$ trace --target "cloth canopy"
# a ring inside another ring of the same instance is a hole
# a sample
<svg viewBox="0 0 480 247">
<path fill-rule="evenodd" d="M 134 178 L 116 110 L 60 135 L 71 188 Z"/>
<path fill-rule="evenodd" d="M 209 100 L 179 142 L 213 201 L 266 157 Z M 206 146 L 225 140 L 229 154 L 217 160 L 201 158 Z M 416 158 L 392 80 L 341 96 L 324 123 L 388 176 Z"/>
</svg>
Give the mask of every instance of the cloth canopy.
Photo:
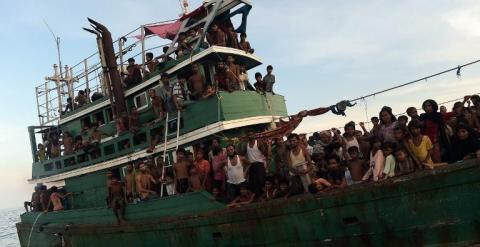
<svg viewBox="0 0 480 247">
<path fill-rule="evenodd" d="M 181 26 L 181 21 L 177 21 L 172 23 L 167 23 L 155 25 L 145 26 L 145 35 L 157 35 L 162 38 L 164 39 L 168 39 L 173 40 L 178 32 Z M 139 37 L 142 38 L 144 37 Z"/>
</svg>

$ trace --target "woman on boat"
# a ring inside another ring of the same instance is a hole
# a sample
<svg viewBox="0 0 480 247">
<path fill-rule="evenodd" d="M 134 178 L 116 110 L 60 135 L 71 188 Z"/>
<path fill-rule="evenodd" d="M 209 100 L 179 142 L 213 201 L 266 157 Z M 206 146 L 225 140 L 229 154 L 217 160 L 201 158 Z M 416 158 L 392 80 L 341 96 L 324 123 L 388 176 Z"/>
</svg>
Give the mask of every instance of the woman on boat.
<svg viewBox="0 0 480 247">
<path fill-rule="evenodd" d="M 421 114 L 419 119 L 422 123 L 421 134 L 429 137 L 433 145 L 432 153 L 431 156 L 434 163 L 439 163 L 443 160 L 449 160 L 450 150 L 450 139 L 447 133 L 447 128 L 444 119 L 449 118 L 452 113 L 447 113 L 443 114 L 438 111 L 438 104 L 433 100 L 430 99 L 423 102 L 422 108 L 426 113 Z"/>
<path fill-rule="evenodd" d="M 475 158 L 479 158 L 480 152 L 480 142 L 476 136 L 473 130 L 468 125 L 464 124 L 458 124 L 455 130 L 455 135 L 452 141 L 452 149 L 450 163 Z"/>
<path fill-rule="evenodd" d="M 394 129 L 397 124 L 396 123 L 396 118 L 393 114 L 391 108 L 387 106 L 383 106 L 379 114 L 380 122 L 380 123 L 378 131 L 378 138 L 383 142 L 395 142 L 394 133 Z"/>
</svg>

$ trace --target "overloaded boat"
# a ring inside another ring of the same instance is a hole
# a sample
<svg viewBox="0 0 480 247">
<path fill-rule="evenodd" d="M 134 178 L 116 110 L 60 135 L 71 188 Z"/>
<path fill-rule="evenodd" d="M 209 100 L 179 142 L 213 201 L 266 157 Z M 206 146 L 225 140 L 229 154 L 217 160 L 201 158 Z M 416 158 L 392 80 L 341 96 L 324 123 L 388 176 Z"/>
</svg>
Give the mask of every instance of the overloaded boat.
<svg viewBox="0 0 480 247">
<path fill-rule="evenodd" d="M 282 136 L 293 131 L 303 117 L 321 114 L 331 111 L 340 115 L 350 103 L 343 101 L 331 107 L 317 109 L 288 116 L 284 96 L 271 93 L 260 93 L 254 90 L 218 91 L 199 100 L 186 95 L 183 110 L 170 111 L 160 118 L 156 115 L 154 102 L 148 96 L 149 89 L 159 93 L 165 84 L 161 82 L 162 76 L 168 75 L 168 84 L 185 83 L 180 80 L 196 66 L 206 84 L 217 88 L 215 75 L 218 63 L 232 58 L 248 71 L 262 63 L 259 57 L 243 49 L 205 44 L 205 39 L 212 25 L 227 23 L 233 26 L 232 18 L 240 17 L 234 32 L 245 33 L 248 14 L 252 7 L 249 0 L 213 0 L 204 2 L 202 6 L 172 22 L 147 24 L 112 42 L 108 28 L 91 19 L 92 28 L 86 29 L 96 35 L 99 52 L 70 68 L 55 65 L 55 76 L 45 78 L 46 82 L 36 87 L 39 126 L 29 126 L 29 130 L 33 161 L 30 183 L 61 187 L 69 193 L 66 210 L 51 212 L 29 212 L 22 214 L 17 229 L 21 246 L 290 246 L 464 246 L 473 244 L 480 239 L 480 216 L 477 209 L 480 199 L 477 190 L 480 185 L 478 161 L 458 163 L 433 170 L 427 170 L 373 184 L 359 184 L 321 195 L 307 194 L 229 209 L 205 190 L 172 196 L 162 190 L 161 197 L 142 202 L 128 203 L 125 215 L 127 223 L 119 224 L 105 200 L 108 194 L 106 174 L 112 171 L 123 179 L 127 165 L 139 159 L 147 159 L 156 165 L 162 164 L 164 173 L 169 169 L 176 158 L 175 151 L 180 147 L 194 152 L 197 146 L 208 145 L 215 136 L 225 141 L 246 135 L 248 130 L 256 130 L 261 137 Z M 82 135 L 91 128 L 98 130 L 106 137 L 95 143 L 94 151 L 83 149 L 57 155 L 55 146 L 65 145 L 65 133 L 82 143 Z M 129 83 L 123 76 L 124 60 L 127 56 L 141 60 L 142 79 Z M 133 107 L 138 111 L 139 128 L 134 132 L 121 130 Z M 165 47 L 161 62 L 150 68 L 147 53 L 157 51 Z M 158 36 L 172 40 L 170 44 L 148 47 L 148 39 Z M 179 52 L 180 36 L 193 32 L 188 41 L 189 49 Z M 39 150 L 39 143 L 48 143 L 48 159 Z"/>
</svg>

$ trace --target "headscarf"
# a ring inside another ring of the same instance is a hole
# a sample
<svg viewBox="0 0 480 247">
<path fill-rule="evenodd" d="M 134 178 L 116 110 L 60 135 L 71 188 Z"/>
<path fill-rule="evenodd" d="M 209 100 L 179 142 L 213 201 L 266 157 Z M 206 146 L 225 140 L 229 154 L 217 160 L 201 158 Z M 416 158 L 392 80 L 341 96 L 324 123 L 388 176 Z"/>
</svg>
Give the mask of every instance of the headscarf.
<svg viewBox="0 0 480 247">
<path fill-rule="evenodd" d="M 421 108 L 425 110 L 425 107 L 426 103 L 430 103 L 432 108 L 432 112 L 430 113 L 423 113 L 420 115 L 420 119 L 421 121 L 430 120 L 438 124 L 439 125 L 443 125 L 444 123 L 442 116 L 443 115 L 439 112 L 438 111 L 439 108 L 437 102 L 431 99 L 427 99 L 429 100 L 424 101 Z"/>
</svg>

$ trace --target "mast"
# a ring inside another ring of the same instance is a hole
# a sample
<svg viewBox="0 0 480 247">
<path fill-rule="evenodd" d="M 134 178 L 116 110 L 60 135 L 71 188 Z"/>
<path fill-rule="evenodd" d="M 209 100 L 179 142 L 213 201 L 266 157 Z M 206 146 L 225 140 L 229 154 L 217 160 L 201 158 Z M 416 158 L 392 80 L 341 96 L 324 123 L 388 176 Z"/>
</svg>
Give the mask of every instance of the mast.
<svg viewBox="0 0 480 247">
<path fill-rule="evenodd" d="M 107 78 L 107 85 L 108 91 L 111 91 L 110 97 L 113 110 L 114 113 L 117 117 L 122 115 L 123 112 L 127 112 L 125 100 L 124 90 L 121 82 L 121 78 L 119 72 L 117 68 L 118 66 L 116 60 L 112 37 L 108 29 L 103 25 L 89 18 L 87 18 L 94 30 L 85 28 L 83 29 L 89 32 L 96 34 L 98 39 L 99 49 L 100 54 L 103 54 L 100 59 L 104 59 L 104 64 L 102 64 L 104 74 L 108 75 Z"/>
</svg>

